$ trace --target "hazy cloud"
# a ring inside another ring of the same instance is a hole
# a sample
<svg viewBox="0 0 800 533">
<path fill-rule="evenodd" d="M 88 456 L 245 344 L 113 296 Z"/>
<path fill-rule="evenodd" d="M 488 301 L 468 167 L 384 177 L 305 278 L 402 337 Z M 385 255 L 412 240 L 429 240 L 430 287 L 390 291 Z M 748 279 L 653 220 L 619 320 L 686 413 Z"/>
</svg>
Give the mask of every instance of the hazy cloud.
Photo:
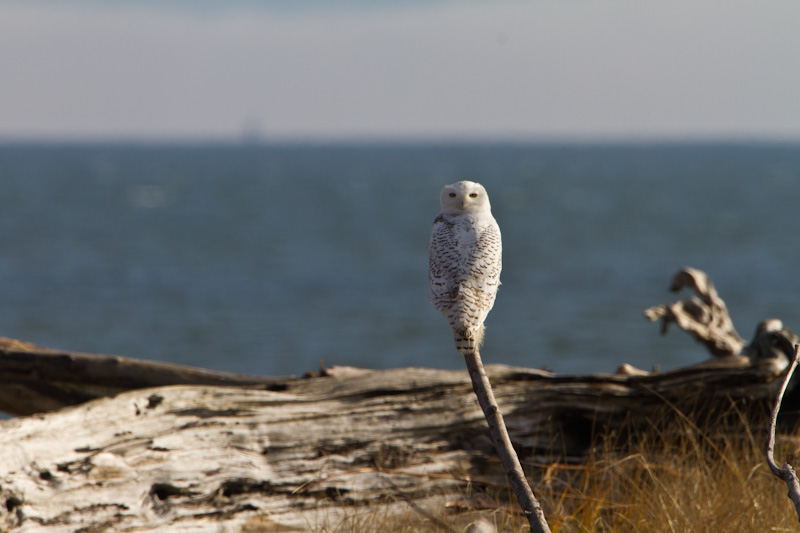
<svg viewBox="0 0 800 533">
<path fill-rule="evenodd" d="M 4 2 L 0 19 L 0 137 L 228 138 L 261 129 L 268 138 L 307 137 L 679 136 L 764 136 L 800 138 L 800 57 L 800 4 L 792 0 L 761 2 L 740 0 L 651 2 L 612 0 L 595 2 L 542 0 L 531 2 L 346 3 L 335 4 L 267 2 L 201 3 L 187 2 L 79 3 Z"/>
</svg>

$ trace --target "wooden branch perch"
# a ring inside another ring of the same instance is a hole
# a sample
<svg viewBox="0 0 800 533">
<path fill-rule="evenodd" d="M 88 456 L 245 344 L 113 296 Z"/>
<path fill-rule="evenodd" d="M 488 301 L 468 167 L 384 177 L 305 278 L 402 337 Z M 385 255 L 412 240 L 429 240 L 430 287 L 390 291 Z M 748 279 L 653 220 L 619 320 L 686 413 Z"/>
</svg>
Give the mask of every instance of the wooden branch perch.
<svg viewBox="0 0 800 533">
<path fill-rule="evenodd" d="M 495 399 L 491 385 L 482 363 L 477 347 L 472 354 L 465 354 L 466 363 L 476 395 L 490 429 L 490 436 L 519 503 L 530 524 L 531 531 L 535 533 L 551 533 L 539 501 L 536 498 L 527 481 L 523 470 L 511 441 L 501 412 Z"/>
</svg>

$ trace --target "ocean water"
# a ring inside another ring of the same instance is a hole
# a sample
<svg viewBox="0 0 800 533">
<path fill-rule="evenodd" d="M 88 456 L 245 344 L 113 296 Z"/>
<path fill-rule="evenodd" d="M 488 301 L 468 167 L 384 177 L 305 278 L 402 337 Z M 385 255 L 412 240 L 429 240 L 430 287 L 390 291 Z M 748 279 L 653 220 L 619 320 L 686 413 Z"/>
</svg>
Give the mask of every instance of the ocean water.
<svg viewBox="0 0 800 533">
<path fill-rule="evenodd" d="M 427 300 L 427 244 L 441 186 L 464 178 L 485 184 L 504 239 L 503 284 L 488 322 L 483 361 L 549 369 L 562 373 L 612 372 L 624 361 L 643 368 L 674 368 L 706 359 L 705 350 L 677 329 L 664 336 L 641 315 L 645 308 L 678 298 L 667 291 L 672 274 L 687 265 L 708 271 L 742 335 L 749 339 L 758 321 L 775 316 L 800 332 L 800 211 L 800 145 L 735 144 L 611 145 L 474 144 L 456 145 L 139 146 L 111 145 L 4 145 L 0 155 L 0 334 L 60 349 L 131 356 L 262 375 L 302 374 L 323 364 L 384 368 L 411 366 L 463 368 L 463 358 L 454 350 L 448 324 Z"/>
</svg>

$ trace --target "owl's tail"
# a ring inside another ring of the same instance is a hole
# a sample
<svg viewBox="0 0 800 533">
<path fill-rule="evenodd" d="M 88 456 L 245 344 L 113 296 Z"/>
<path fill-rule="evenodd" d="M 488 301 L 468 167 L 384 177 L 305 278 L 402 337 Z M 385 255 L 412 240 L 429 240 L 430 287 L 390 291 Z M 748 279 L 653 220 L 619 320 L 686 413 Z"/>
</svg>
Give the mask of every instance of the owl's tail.
<svg viewBox="0 0 800 533">
<path fill-rule="evenodd" d="M 483 341 L 485 327 L 482 323 L 476 328 L 468 328 L 464 331 L 453 327 L 453 332 L 456 349 L 463 354 L 469 354 L 473 353 L 479 348 Z"/>
</svg>

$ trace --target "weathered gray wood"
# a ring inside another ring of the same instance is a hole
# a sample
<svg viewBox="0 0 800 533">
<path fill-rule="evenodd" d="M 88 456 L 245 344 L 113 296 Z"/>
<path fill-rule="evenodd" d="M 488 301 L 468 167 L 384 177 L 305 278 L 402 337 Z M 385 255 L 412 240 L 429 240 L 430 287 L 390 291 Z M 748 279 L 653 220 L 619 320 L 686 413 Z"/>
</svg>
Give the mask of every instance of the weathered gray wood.
<svg viewBox="0 0 800 533">
<path fill-rule="evenodd" d="M 666 333 L 670 323 L 674 322 L 701 343 L 705 344 L 713 356 L 720 357 L 737 355 L 741 353 L 746 343 L 736 331 L 731 320 L 725 303 L 719 296 L 707 274 L 691 267 L 686 267 L 674 275 L 670 289 L 673 292 L 678 292 L 685 288 L 690 288 L 697 294 L 687 300 L 679 301 L 670 305 L 659 305 L 646 310 L 645 314 L 651 321 L 662 320 L 662 333 Z"/>
<path fill-rule="evenodd" d="M 685 300 L 681 300 L 669 305 L 658 305 L 645 310 L 644 314 L 651 321 L 661 320 L 662 334 L 666 334 L 671 323 L 675 323 L 699 342 L 706 346 L 713 357 L 724 358 L 743 356 L 751 360 L 762 358 L 775 358 L 784 359 L 787 364 L 793 358 L 794 346 L 800 339 L 795 333 L 785 327 L 779 319 L 765 319 L 757 327 L 752 340 L 749 344 L 738 334 L 728 313 L 726 304 L 719 296 L 711 280 L 705 272 L 690 267 L 686 267 L 674 274 L 670 288 L 671 292 L 678 292 L 685 288 L 690 288 L 696 294 Z"/>
<path fill-rule="evenodd" d="M 463 499 L 467 487 L 506 486 L 505 474 L 497 461 L 467 372 L 412 368 L 381 371 L 333 368 L 330 377 L 271 379 L 227 374 L 153 362 L 46 350 L 10 339 L 0 343 L 0 396 L 3 408 L 15 412 L 48 410 L 95 398 L 80 405 L 0 422 L 0 531 L 270 531 L 336 529 L 344 516 L 378 512 L 384 516 L 442 508 L 445 502 Z M 530 475 L 534 462 L 582 458 L 598 434 L 625 436 L 640 428 L 669 425 L 670 414 L 705 419 L 737 407 L 736 417 L 771 406 L 788 364 L 787 347 L 797 337 L 777 320 L 762 322 L 753 341 L 734 352 L 691 367 L 671 371 L 567 376 L 531 369 L 497 366 L 486 367 L 511 440 Z M 700 312 L 700 324 L 725 324 L 724 320 L 706 320 Z M 681 326 L 696 332 L 701 329 L 689 321 Z M 9 391 L 23 391 L 22 404 Z M 710 348 L 718 345 L 698 336 Z"/>
<path fill-rule="evenodd" d="M 1 525 L 22 530 L 75 531 L 81 528 L 151 529 L 168 525 L 187 531 L 218 531 L 221 524 L 238 527 L 250 522 L 281 524 L 307 530 L 336 525 L 343 515 L 382 509 L 386 514 L 412 511 L 409 503 L 425 508 L 461 498 L 468 484 L 504 484 L 504 474 L 497 462 L 466 372 L 410 368 L 362 373 L 351 377 L 294 380 L 281 392 L 236 387 L 176 386 L 131 391 L 52 413 L 8 420 L 0 423 Z M 729 396 L 772 398 L 782 370 L 762 360 L 754 365 L 711 365 L 645 376 L 559 376 L 528 369 L 494 366 L 487 369 L 511 437 L 524 462 L 561 455 L 577 456 L 587 448 L 592 432 L 650 423 L 651 417 L 668 402 L 680 408 L 691 399 L 701 398 L 705 405 L 727 404 Z"/>
<path fill-rule="evenodd" d="M 114 395 L 127 390 L 170 385 L 188 384 L 203 385 L 234 385 L 238 386 L 259 385 L 279 387 L 286 379 L 236 374 L 156 361 L 143 360 L 124 357 L 68 352 L 39 347 L 28 342 L 0 337 L 0 411 L 18 415 L 26 415 L 53 410 L 66 406 L 79 404 L 95 398 Z"/>
</svg>

